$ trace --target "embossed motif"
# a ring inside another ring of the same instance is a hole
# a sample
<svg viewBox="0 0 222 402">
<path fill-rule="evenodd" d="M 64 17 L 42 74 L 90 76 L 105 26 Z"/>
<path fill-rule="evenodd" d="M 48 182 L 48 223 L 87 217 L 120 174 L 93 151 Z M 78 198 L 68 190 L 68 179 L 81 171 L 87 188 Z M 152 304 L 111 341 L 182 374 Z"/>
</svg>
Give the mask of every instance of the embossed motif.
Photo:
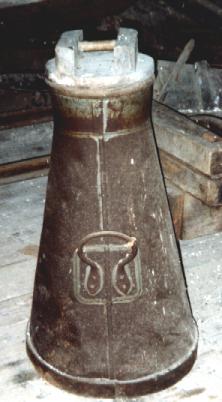
<svg viewBox="0 0 222 402">
<path fill-rule="evenodd" d="M 85 304 L 129 303 L 141 295 L 142 287 L 141 268 L 140 259 L 140 255 L 136 239 L 128 236 L 122 233 L 109 231 L 91 233 L 81 241 L 79 247 L 75 250 L 73 258 L 73 265 L 74 295 L 79 302 Z M 123 240 L 127 243 L 123 244 L 111 243 L 107 241 L 108 237 Z M 100 243 L 86 244 L 95 238 L 100 239 Z"/>
</svg>

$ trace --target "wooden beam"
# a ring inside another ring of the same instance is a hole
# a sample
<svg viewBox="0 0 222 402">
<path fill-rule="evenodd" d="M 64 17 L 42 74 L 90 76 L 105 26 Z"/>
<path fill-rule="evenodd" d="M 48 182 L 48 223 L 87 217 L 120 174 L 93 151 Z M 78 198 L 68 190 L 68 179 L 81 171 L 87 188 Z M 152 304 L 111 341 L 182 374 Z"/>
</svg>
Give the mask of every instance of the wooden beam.
<svg viewBox="0 0 222 402">
<path fill-rule="evenodd" d="M 184 240 L 188 240 L 196 238 L 200 236 L 215 234 L 222 231 L 222 207 L 210 207 L 186 192 L 184 199 L 183 224 L 183 226 L 181 238 Z"/>
<path fill-rule="evenodd" d="M 170 209 L 173 221 L 174 227 L 175 232 L 177 239 L 182 239 L 183 221 L 184 201 L 184 193 L 169 181 L 166 181 L 166 186 Z"/>
<path fill-rule="evenodd" d="M 217 206 L 222 205 L 222 178 L 215 179 L 208 176 L 202 174 L 196 170 L 192 170 L 189 166 L 183 163 L 177 159 L 166 153 L 160 150 L 160 157 L 163 170 L 164 176 L 183 191 L 187 192 L 191 194 L 196 198 L 202 201 L 206 204 L 210 206 Z"/>
<path fill-rule="evenodd" d="M 43 157 L 35 158 L 11 163 L 4 165 L 0 165 L 0 184 L 6 184 L 12 182 L 21 180 L 25 180 L 41 176 L 44 176 L 48 174 L 48 171 L 50 158 L 48 155 Z"/>
<path fill-rule="evenodd" d="M 197 169 L 200 173 L 212 176 L 222 176 L 222 138 L 206 129 L 196 124 L 188 118 L 170 108 L 155 101 L 153 103 L 153 121 L 156 138 L 159 149 L 175 157 L 188 165 L 193 169 Z"/>
</svg>

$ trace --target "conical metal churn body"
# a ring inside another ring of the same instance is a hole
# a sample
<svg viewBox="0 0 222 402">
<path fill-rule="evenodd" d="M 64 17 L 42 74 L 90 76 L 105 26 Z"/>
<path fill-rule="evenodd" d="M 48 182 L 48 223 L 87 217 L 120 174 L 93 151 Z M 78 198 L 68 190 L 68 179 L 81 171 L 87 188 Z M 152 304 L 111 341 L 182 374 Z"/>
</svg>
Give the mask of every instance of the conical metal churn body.
<svg viewBox="0 0 222 402">
<path fill-rule="evenodd" d="M 191 313 L 181 263 L 179 257 L 151 125 L 151 113 L 153 70 L 153 61 L 150 57 L 137 53 L 137 34 L 135 30 L 121 29 L 114 44 L 104 42 L 105 51 L 98 50 L 99 45 L 82 42 L 82 31 L 66 32 L 57 44 L 55 60 L 50 61 L 47 67 L 49 84 L 51 88 L 54 111 L 54 134 L 43 227 L 34 288 L 32 312 L 27 334 L 27 346 L 28 352 L 35 365 L 48 380 L 73 392 L 100 397 L 133 396 L 157 391 L 174 383 L 190 370 L 195 359 L 197 346 L 197 329 Z"/>
</svg>

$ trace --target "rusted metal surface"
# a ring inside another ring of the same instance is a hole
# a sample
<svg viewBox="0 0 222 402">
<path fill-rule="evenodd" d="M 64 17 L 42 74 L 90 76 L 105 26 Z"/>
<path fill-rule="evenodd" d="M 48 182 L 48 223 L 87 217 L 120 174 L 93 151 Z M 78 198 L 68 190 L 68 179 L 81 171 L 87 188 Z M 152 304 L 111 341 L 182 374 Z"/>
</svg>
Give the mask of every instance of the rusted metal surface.
<svg viewBox="0 0 222 402">
<path fill-rule="evenodd" d="M 48 65 L 48 80 L 53 95 L 54 117 L 54 134 L 43 227 L 34 290 L 31 318 L 27 333 L 27 346 L 29 355 L 44 377 L 56 385 L 81 394 L 103 397 L 112 397 L 140 395 L 160 390 L 173 384 L 189 371 L 196 357 L 197 343 L 197 329 L 191 314 L 181 263 L 179 257 L 151 126 L 151 113 L 153 70 L 152 58 L 137 53 L 135 31 L 121 30 L 124 61 L 128 68 L 127 73 L 118 75 L 115 68 L 115 52 L 93 53 L 94 74 L 88 74 L 90 70 L 88 55 L 79 54 L 79 69 L 71 75 L 68 67 L 68 76 L 51 61 Z M 117 58 L 121 66 L 123 62 L 118 51 Z M 67 55 L 60 49 L 63 62 Z M 137 61 L 133 68 L 133 58 Z"/>
</svg>

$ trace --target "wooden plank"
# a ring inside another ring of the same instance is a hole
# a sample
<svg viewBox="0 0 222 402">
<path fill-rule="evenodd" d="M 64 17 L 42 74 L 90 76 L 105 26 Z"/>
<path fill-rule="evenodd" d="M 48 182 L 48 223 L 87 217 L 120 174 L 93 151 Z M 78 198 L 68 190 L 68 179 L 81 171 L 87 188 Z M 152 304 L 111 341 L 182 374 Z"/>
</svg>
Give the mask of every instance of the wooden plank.
<svg viewBox="0 0 222 402">
<path fill-rule="evenodd" d="M 222 231 L 222 207 L 210 207 L 199 200 L 198 200 L 189 194 L 186 194 L 184 200 L 183 226 L 182 235 L 182 239 L 186 240 L 209 234 L 214 234 Z"/>
<path fill-rule="evenodd" d="M 28 72 L 19 73 L 0 74 L 0 90 L 1 94 L 0 103 L 0 126 L 9 124 L 12 125 L 36 118 L 39 123 L 39 119 L 45 119 L 49 116 L 51 116 L 51 99 L 48 88 L 43 78 L 43 74 L 35 74 Z M 40 49 L 21 49 L 21 42 L 18 47 L 15 47 L 14 56 L 15 58 L 20 56 L 30 61 L 30 72 L 32 63 L 38 56 L 44 58 L 49 51 L 47 47 L 41 51 Z M 19 72 L 19 67 L 17 63 L 16 68 Z M 20 57 L 19 64 L 22 62 Z"/>
<path fill-rule="evenodd" d="M 32 289 L 34 281 L 34 273 L 36 265 L 37 256 L 38 250 L 38 245 L 31 245 L 29 244 L 23 248 L 23 255 L 21 254 L 20 261 L 9 264 L 5 266 L 1 266 L 0 271 L 0 303 L 8 300 L 13 298 L 14 300 L 20 296 L 24 295 L 29 294 Z M 2 322 L 1 320 L 0 325 L 1 327 Z M 27 254 L 29 250 L 29 255 Z"/>
<path fill-rule="evenodd" d="M 2 130 L 0 132 L 0 142 L 1 146 L 0 161 L 0 165 L 20 161 L 26 159 L 30 159 L 44 156 L 49 154 L 51 149 L 51 145 L 52 133 L 53 126 L 52 122 L 45 122 L 38 124 L 34 124 L 21 127 L 14 128 Z"/>
<path fill-rule="evenodd" d="M 187 164 L 192 168 L 197 170 L 204 174 L 211 176 L 218 176 L 222 174 L 222 146 L 221 137 L 217 136 L 215 138 L 215 134 L 204 128 L 199 126 L 189 119 L 173 110 L 154 101 L 153 106 L 153 123 L 158 147 L 162 150 L 182 161 Z"/>
<path fill-rule="evenodd" d="M 182 190 L 191 194 L 198 199 L 202 201 L 206 204 L 210 206 L 217 206 L 222 205 L 222 178 L 214 179 L 207 177 L 209 176 L 204 175 L 197 171 L 190 169 L 190 167 L 168 154 L 160 150 L 160 157 L 163 170 L 165 177 L 177 186 Z"/>
<path fill-rule="evenodd" d="M 216 137 L 205 138 L 209 140 L 207 141 L 213 142 L 217 141 L 217 137 L 216 135 L 219 135 L 221 140 L 222 132 L 222 119 L 218 117 L 210 115 L 197 115 L 189 117 L 198 124 L 210 130 L 216 134 L 215 136 Z M 208 137 L 208 133 L 206 131 L 206 137 Z"/>
<path fill-rule="evenodd" d="M 169 202 L 170 209 L 173 221 L 174 227 L 175 232 L 177 239 L 182 239 L 183 220 L 184 200 L 184 193 L 170 182 L 166 180 L 166 186 L 167 194 Z"/>
<path fill-rule="evenodd" d="M 6 300 L 1 301 L 0 304 L 0 318 L 1 316 L 0 325 L 0 330 L 1 336 L 6 329 L 6 331 L 10 330 L 11 325 L 16 324 L 25 320 L 26 320 L 30 312 L 30 308 L 32 297 L 32 291 L 31 293 L 30 289 L 28 294 L 24 294 L 17 297 L 12 297 Z M 16 279 L 11 276 L 11 280 L 15 281 L 16 283 Z"/>
<path fill-rule="evenodd" d="M 16 368 L 17 373 L 20 368 L 18 364 L 22 361 L 27 361 L 27 358 L 25 354 L 25 335 L 27 323 L 27 318 L 30 313 L 30 306 L 31 308 L 30 301 L 27 305 L 27 309 L 25 313 L 24 318 L 18 322 L 3 326 L 0 329 L 1 360 L 0 363 L 0 390 L 1 392 L 9 377 L 10 383 L 12 382 L 13 372 L 13 366 L 17 366 Z M 11 317 L 15 318 L 14 312 Z M 8 318 L 8 314 L 6 311 L 7 316 Z"/>
<path fill-rule="evenodd" d="M 17 174 L 15 171 L 13 175 L 4 177 L 0 177 L 0 185 L 1 185 L 22 181 L 28 180 L 40 177 L 47 176 L 48 174 L 48 169 L 39 169 L 32 171 L 33 170 L 28 171 L 25 173 L 21 173 Z M 1 166 L 0 169 L 1 171 Z"/>
<path fill-rule="evenodd" d="M 22 175 L 22 174 L 36 171 L 40 171 L 48 168 L 50 159 L 48 155 L 43 157 L 36 158 L 15 162 L 9 163 L 4 165 L 0 165 L 0 178 L 4 178 L 9 177 L 16 175 Z"/>
<path fill-rule="evenodd" d="M 6 185 L 0 186 L 0 209 L 1 213 L 0 228 L 0 253 L 1 257 L 0 264 L 0 268 L 8 264 L 9 264 L 33 257 L 27 256 L 27 252 L 23 249 L 28 246 L 38 246 L 41 229 L 47 178 L 42 177 L 32 180 L 28 180 Z"/>
<path fill-rule="evenodd" d="M 222 206 L 215 207 L 211 207 L 205 204 L 188 193 L 182 191 L 169 181 L 166 179 L 166 186 L 170 207 L 172 217 L 176 235 L 179 240 L 189 240 L 204 236 L 218 233 L 222 231 Z"/>
</svg>

